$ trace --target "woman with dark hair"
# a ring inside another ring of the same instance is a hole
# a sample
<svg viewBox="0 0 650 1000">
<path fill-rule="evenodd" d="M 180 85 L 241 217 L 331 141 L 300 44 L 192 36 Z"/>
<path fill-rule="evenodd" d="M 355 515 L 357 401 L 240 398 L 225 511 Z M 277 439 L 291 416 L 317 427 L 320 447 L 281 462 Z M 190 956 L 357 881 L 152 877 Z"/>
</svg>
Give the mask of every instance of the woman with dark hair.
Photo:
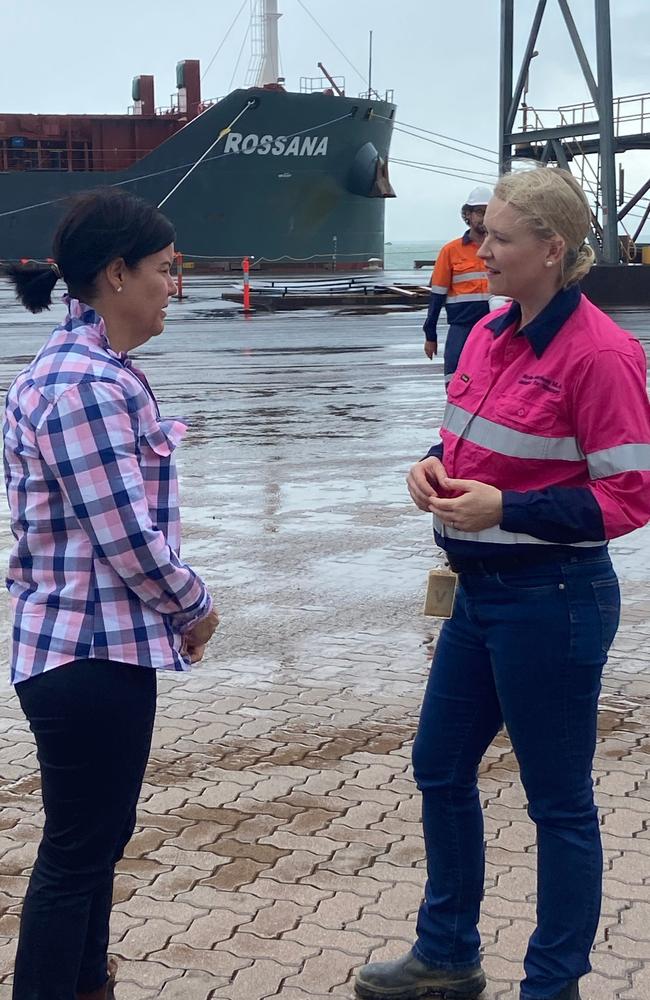
<svg viewBox="0 0 650 1000">
<path fill-rule="evenodd" d="M 8 584 L 13 612 L 12 681 L 37 743 L 46 824 L 23 908 L 14 979 L 13 1000 L 108 1000 L 113 997 L 114 965 L 107 957 L 114 870 L 133 832 L 137 802 L 150 749 L 155 710 L 156 669 L 183 670 L 199 660 L 219 620 L 204 582 L 179 558 L 178 490 L 173 453 L 186 429 L 179 420 L 163 419 L 146 378 L 132 363 L 127 353 L 163 331 L 168 300 L 173 293 L 174 229 L 161 213 L 138 198 L 113 189 L 86 193 L 75 201 L 55 234 L 52 265 L 6 268 L 22 302 L 33 313 L 48 307 L 59 276 L 66 282 L 68 315 L 9 389 L 4 418 L 5 475 L 15 544 L 10 557 Z"/>
</svg>

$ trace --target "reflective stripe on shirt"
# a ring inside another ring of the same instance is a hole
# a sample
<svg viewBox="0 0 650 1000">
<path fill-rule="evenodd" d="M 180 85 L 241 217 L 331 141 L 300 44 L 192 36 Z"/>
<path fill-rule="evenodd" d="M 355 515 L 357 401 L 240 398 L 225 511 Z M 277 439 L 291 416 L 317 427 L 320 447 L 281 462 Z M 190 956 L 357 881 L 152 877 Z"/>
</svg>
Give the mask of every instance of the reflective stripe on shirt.
<svg viewBox="0 0 650 1000">
<path fill-rule="evenodd" d="M 520 458 L 571 461 L 584 461 L 585 457 L 575 437 L 547 437 L 516 430 L 479 416 L 475 416 L 448 402 L 443 421 L 443 428 L 463 439 L 472 443 L 503 455 Z"/>
<path fill-rule="evenodd" d="M 591 453 L 587 457 L 590 478 L 594 480 L 604 478 L 621 473 L 632 471 L 650 470 L 650 445 L 630 443 Z"/>
<path fill-rule="evenodd" d="M 494 543 L 508 545 L 524 544 L 529 545 L 557 545 L 557 542 L 543 540 L 534 536 L 522 533 L 508 532 L 497 526 L 492 527 L 475 532 L 466 532 L 456 529 L 444 524 L 437 515 L 433 514 L 433 523 L 435 531 L 440 535 L 452 540 L 481 543 Z M 576 548 L 602 547 L 603 541 L 584 541 L 572 543 L 562 543 Z"/>
<path fill-rule="evenodd" d="M 450 294 L 448 297 L 449 304 L 455 304 L 465 302 L 488 302 L 490 298 L 490 294 L 486 292 L 485 293 L 455 294 Z"/>
<path fill-rule="evenodd" d="M 481 271 L 479 272 L 461 273 L 453 275 L 452 284 L 456 284 L 474 280 L 485 281 L 486 279 L 486 271 Z"/>
</svg>

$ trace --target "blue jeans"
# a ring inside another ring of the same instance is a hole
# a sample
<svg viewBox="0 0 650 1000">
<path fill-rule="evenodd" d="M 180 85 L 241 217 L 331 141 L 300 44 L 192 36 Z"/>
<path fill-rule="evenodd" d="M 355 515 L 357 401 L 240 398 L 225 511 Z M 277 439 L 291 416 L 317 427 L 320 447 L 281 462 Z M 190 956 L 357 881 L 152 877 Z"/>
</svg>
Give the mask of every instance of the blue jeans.
<svg viewBox="0 0 650 1000">
<path fill-rule="evenodd" d="M 107 953 L 114 870 L 133 832 L 137 802 L 150 749 L 156 702 L 156 673 L 153 669 L 91 658 L 66 664 L 19 683 L 15 689 L 35 738 L 39 760 L 45 818 L 43 835 L 23 906 L 14 978 L 13 1000 L 74 1000 L 75 993 L 90 993 L 101 988 L 107 979 Z"/>
<path fill-rule="evenodd" d="M 443 626 L 435 652 L 413 752 L 414 776 L 423 796 L 423 817 L 428 879 L 417 922 L 416 956 L 432 967 L 458 968 L 479 962 L 478 918 L 484 883 L 484 842 L 482 813 L 477 784 L 477 768 L 486 749 L 504 723 L 512 742 L 528 801 L 528 814 L 537 826 L 537 926 L 528 944 L 521 1000 L 549 998 L 590 970 L 589 955 L 598 923 L 601 897 L 602 851 L 591 774 L 596 737 L 597 707 L 602 669 L 618 626 L 620 607 L 618 583 L 607 554 L 501 573 L 461 574 L 454 614 Z"/>
</svg>

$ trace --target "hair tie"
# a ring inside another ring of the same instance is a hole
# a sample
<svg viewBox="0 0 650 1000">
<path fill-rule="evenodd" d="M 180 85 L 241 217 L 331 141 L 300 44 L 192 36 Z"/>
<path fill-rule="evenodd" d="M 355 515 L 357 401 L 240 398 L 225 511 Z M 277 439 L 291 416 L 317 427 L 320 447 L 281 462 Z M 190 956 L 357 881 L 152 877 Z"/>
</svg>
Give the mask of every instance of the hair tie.
<svg viewBox="0 0 650 1000">
<path fill-rule="evenodd" d="M 51 262 L 50 265 L 51 270 L 55 273 L 57 279 L 60 279 L 62 276 L 60 269 L 57 263 L 55 262 Z"/>
</svg>

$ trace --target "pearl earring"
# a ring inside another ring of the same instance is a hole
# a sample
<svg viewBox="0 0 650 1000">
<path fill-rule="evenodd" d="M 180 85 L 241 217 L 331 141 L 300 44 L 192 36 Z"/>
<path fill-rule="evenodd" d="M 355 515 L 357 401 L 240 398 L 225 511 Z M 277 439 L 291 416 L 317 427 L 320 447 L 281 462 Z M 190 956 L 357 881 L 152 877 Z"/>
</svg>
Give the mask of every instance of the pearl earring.
<svg viewBox="0 0 650 1000">
<path fill-rule="evenodd" d="M 548 259 L 545 263 L 546 266 L 548 267 L 553 266 L 553 261 L 549 260 Z"/>
<path fill-rule="evenodd" d="M 122 286 L 120 286 L 116 288 L 116 292 L 119 293 L 121 293 L 122 289 Z"/>
</svg>

